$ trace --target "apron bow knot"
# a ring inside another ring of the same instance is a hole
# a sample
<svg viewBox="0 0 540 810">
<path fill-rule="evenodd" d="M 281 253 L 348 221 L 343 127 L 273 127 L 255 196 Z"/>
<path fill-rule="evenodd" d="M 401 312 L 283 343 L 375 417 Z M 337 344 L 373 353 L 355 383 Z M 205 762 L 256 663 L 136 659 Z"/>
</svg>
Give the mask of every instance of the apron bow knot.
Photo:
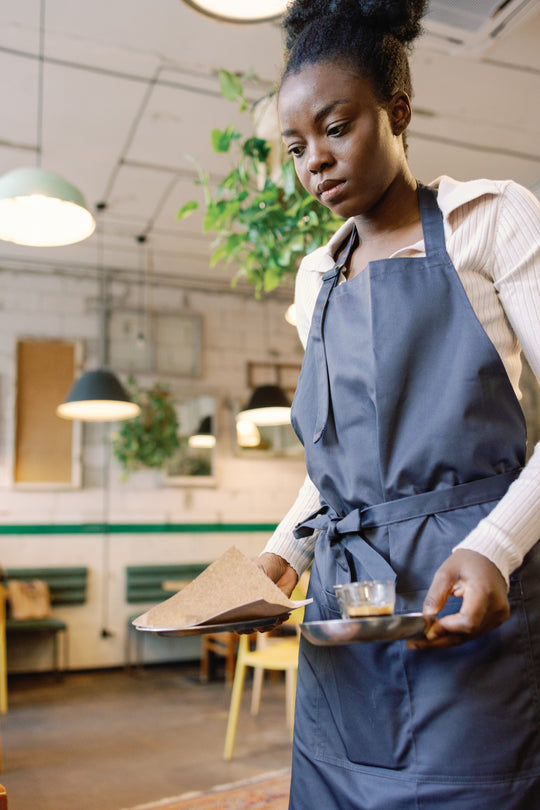
<svg viewBox="0 0 540 810">
<path fill-rule="evenodd" d="M 318 530 L 325 531 L 328 540 L 332 547 L 341 541 L 344 535 L 351 534 L 360 534 L 362 529 L 362 522 L 361 511 L 358 509 L 353 510 L 345 516 L 340 516 L 330 505 L 323 505 L 318 510 L 296 526 L 294 530 L 295 537 L 302 538 L 312 534 L 314 530 Z"/>
</svg>

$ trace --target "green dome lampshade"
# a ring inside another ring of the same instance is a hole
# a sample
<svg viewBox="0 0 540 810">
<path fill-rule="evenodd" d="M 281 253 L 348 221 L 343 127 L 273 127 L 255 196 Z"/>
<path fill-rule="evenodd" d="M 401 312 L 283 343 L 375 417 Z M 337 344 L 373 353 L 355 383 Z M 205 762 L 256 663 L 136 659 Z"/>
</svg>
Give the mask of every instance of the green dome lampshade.
<svg viewBox="0 0 540 810">
<path fill-rule="evenodd" d="M 263 385 L 255 389 L 246 407 L 237 416 L 237 420 L 248 420 L 252 422 L 256 425 L 280 425 L 290 423 L 290 403 L 283 389 L 276 385 Z"/>
<path fill-rule="evenodd" d="M 72 244 L 84 240 L 94 232 L 96 224 L 80 191 L 57 174 L 38 168 L 18 168 L 0 177 L 0 239 L 22 245 L 47 247 Z"/>
<path fill-rule="evenodd" d="M 184 0 L 189 6 L 202 13 L 215 19 L 222 21 L 238 23 L 254 23 L 268 21 L 279 17 L 283 14 L 288 0 Z"/>
<path fill-rule="evenodd" d="M 214 448 L 217 439 L 213 433 L 211 416 L 206 416 L 201 421 L 195 433 L 189 437 L 188 442 L 189 446 L 195 448 Z"/>
<path fill-rule="evenodd" d="M 65 401 L 56 408 L 57 415 L 65 419 L 102 422 L 130 419 L 138 415 L 140 407 L 132 401 L 119 381 L 113 373 L 101 369 L 84 373 L 72 386 Z"/>
</svg>

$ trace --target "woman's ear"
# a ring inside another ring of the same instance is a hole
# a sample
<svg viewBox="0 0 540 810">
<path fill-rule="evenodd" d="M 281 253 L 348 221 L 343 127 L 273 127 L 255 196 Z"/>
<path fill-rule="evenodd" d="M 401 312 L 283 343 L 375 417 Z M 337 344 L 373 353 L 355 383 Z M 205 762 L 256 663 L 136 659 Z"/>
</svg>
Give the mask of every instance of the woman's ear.
<svg viewBox="0 0 540 810">
<path fill-rule="evenodd" d="M 399 136 L 403 134 L 409 125 L 412 115 L 410 98 L 403 92 L 399 92 L 394 95 L 389 104 L 388 111 L 394 135 Z"/>
</svg>

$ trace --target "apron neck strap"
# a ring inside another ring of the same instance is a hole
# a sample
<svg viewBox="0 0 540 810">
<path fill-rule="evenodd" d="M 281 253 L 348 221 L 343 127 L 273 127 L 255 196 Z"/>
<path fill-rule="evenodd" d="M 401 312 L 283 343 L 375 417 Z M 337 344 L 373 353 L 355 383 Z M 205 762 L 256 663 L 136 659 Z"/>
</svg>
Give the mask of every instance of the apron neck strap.
<svg viewBox="0 0 540 810">
<path fill-rule="evenodd" d="M 437 198 L 436 191 L 418 182 L 417 190 L 422 226 L 426 256 L 428 256 L 440 251 L 446 252 L 446 243 L 444 231 L 444 223 L 442 213 L 437 203 Z"/>
</svg>

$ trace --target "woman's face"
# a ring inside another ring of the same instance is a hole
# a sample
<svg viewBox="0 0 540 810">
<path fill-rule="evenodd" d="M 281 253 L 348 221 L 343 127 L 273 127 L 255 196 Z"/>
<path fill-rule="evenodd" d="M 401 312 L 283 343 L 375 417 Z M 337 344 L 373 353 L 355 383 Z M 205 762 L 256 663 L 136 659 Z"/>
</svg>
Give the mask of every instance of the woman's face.
<svg viewBox="0 0 540 810">
<path fill-rule="evenodd" d="M 410 119 L 410 105 L 406 94 L 397 94 L 387 106 L 378 101 L 370 81 L 353 73 L 343 65 L 331 63 L 307 64 L 300 72 L 286 77 L 281 88 L 279 98 L 279 113 L 283 140 L 294 161 L 297 174 L 306 191 L 340 217 L 365 216 L 381 201 L 394 181 L 407 170 L 402 135 Z"/>
</svg>

